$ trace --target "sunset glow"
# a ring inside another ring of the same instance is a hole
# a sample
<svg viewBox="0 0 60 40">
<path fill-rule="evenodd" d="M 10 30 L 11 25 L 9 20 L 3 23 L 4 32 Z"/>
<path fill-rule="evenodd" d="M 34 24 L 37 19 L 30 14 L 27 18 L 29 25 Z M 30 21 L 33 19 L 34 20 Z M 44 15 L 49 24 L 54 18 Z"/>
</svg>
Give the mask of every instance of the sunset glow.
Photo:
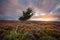
<svg viewBox="0 0 60 40">
<path fill-rule="evenodd" d="M 53 16 L 49 15 L 50 16 L 44 15 L 46 16 L 36 16 L 30 19 L 30 20 L 35 21 L 52 21 L 57 20 L 57 18 Z"/>
<path fill-rule="evenodd" d="M 46 19 L 47 18 L 48 19 L 55 18 L 55 16 L 47 15 L 40 17 Z"/>
<path fill-rule="evenodd" d="M 39 19 L 31 19 L 33 22 L 33 20 L 38 21 L 52 21 L 54 19 L 50 19 L 44 18 L 46 19 L 41 18 Z"/>
<path fill-rule="evenodd" d="M 31 21 L 53 21 L 57 19 L 54 18 L 41 18 L 37 19 L 31 19 Z"/>
</svg>

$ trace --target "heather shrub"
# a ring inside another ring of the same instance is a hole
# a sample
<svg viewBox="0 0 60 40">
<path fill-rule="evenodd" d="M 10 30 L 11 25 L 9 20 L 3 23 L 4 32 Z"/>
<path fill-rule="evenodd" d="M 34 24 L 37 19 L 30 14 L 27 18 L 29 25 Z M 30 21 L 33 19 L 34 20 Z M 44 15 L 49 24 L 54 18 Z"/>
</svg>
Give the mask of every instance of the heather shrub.
<svg viewBox="0 0 60 40">
<path fill-rule="evenodd" d="M 48 34 L 49 31 L 48 30 L 45 26 L 45 28 L 41 28 L 40 30 L 36 30 L 32 28 L 32 31 L 28 31 L 31 30 L 28 28 L 21 28 L 17 27 L 16 29 L 12 29 L 11 31 L 11 29 L 7 30 L 6 40 L 57 40 L 57 38 L 55 38 L 55 37 Z M 28 29 L 29 29 L 29 30 L 28 30 Z"/>
</svg>

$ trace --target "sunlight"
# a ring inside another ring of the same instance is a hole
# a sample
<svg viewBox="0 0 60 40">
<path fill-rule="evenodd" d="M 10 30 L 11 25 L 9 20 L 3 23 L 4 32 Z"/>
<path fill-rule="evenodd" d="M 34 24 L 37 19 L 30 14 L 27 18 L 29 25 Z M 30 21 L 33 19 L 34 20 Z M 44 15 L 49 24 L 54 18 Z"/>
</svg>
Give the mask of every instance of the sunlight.
<svg viewBox="0 0 60 40">
<path fill-rule="evenodd" d="M 30 19 L 33 21 L 53 21 L 55 19 L 49 18 L 40 18 L 36 19 Z"/>
<path fill-rule="evenodd" d="M 41 18 L 40 21 L 52 21 L 54 19 L 50 18 Z"/>
<path fill-rule="evenodd" d="M 52 16 L 44 16 L 40 18 L 43 18 L 39 20 L 43 21 L 50 21 L 54 20 L 54 17 Z"/>
<path fill-rule="evenodd" d="M 53 16 L 49 15 L 50 16 L 44 15 L 46 16 L 38 16 L 38 18 L 34 17 L 36 18 L 33 17 L 32 19 L 29 20 L 36 21 L 53 21 L 57 20 L 57 18 Z"/>
<path fill-rule="evenodd" d="M 34 15 L 30 20 L 35 21 L 55 21 L 57 18 L 56 17 L 51 15 L 53 13 L 48 14 L 43 12 L 37 11 L 36 11 Z"/>
</svg>

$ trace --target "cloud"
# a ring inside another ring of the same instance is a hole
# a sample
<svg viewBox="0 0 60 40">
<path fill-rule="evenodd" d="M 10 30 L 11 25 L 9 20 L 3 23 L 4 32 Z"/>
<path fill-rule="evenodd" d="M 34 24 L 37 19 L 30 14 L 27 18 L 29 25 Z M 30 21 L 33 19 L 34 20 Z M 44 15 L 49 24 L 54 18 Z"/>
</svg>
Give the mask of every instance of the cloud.
<svg viewBox="0 0 60 40">
<path fill-rule="evenodd" d="M 60 15 L 60 3 L 57 7 L 56 5 L 56 9 L 52 11 L 55 15 Z"/>
<path fill-rule="evenodd" d="M 5 14 L 3 15 L 7 14 L 5 15 L 15 13 L 16 9 L 18 8 L 18 4 L 17 0 L 1 0 L 1 4 L 0 2 L 1 7 L 0 8 L 1 14 Z"/>
<path fill-rule="evenodd" d="M 14 13 L 15 13 L 16 9 L 20 9 L 19 8 L 22 10 L 23 10 L 29 7 L 30 6 L 34 8 L 38 8 L 38 11 L 40 9 L 45 12 L 49 12 L 53 10 L 59 2 L 59 0 L 1 0 L 1 3 L 0 3 L 2 7 L 1 8 L 2 11 L 1 13 L 5 12 L 3 13 L 11 13 L 9 12 Z"/>
<path fill-rule="evenodd" d="M 48 14 L 51 12 L 54 12 L 52 13 L 60 15 L 59 9 L 60 11 L 60 9 L 56 7 L 60 5 L 60 0 L 0 0 L 0 14 L 2 17 L 0 17 L 1 20 L 1 18 L 4 19 L 2 18 L 3 16 L 7 19 L 11 18 L 9 19 L 13 19 L 16 18 L 16 20 L 19 16 L 20 15 L 21 16 L 22 15 L 22 11 L 27 9 L 28 7 L 32 7 L 33 9 L 37 11 L 37 10 L 40 11 L 44 12 Z M 12 16 L 16 16 L 17 17 L 11 17 Z M 8 17 L 9 16 L 9 18 L 6 18 Z M 12 15 L 10 16 L 8 15 Z M 6 16 L 6 17 L 5 17 L 5 16 Z"/>
</svg>

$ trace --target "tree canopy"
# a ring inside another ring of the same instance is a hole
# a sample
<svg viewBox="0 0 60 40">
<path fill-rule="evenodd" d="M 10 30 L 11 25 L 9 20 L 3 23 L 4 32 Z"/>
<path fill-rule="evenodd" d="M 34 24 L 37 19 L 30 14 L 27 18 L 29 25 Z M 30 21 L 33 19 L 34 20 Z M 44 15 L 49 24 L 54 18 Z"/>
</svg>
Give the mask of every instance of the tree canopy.
<svg viewBox="0 0 60 40">
<path fill-rule="evenodd" d="M 30 8 L 29 8 L 25 11 L 23 11 L 23 15 L 20 17 L 19 18 L 20 21 L 25 21 L 29 19 L 33 16 L 33 10 Z"/>
</svg>

